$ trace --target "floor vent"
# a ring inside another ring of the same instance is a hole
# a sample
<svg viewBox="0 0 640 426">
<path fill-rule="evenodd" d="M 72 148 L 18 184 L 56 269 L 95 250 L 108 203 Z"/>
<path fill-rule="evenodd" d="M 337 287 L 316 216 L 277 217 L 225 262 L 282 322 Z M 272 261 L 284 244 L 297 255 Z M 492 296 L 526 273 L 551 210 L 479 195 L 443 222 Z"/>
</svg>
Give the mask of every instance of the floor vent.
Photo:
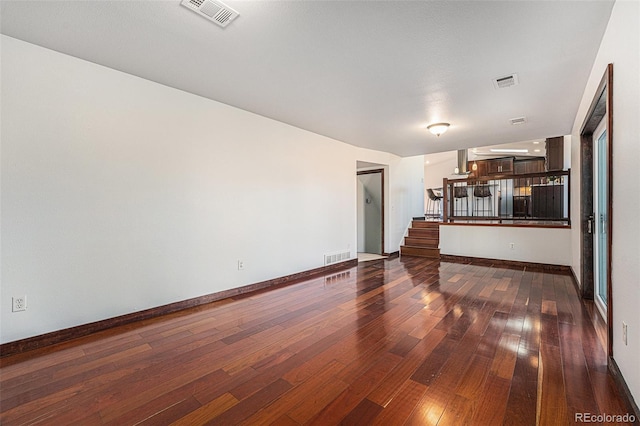
<svg viewBox="0 0 640 426">
<path fill-rule="evenodd" d="M 327 265 L 343 261 L 350 259 L 350 252 L 348 251 L 346 252 L 342 252 L 331 254 L 325 254 L 324 257 L 324 264 Z"/>
<path fill-rule="evenodd" d="M 519 83 L 517 74 L 514 74 L 516 73 L 505 76 L 499 77 L 493 80 L 494 87 L 497 89 L 507 88 L 513 86 L 518 85 Z"/>
<path fill-rule="evenodd" d="M 182 0 L 181 4 L 200 15 L 222 27 L 225 27 L 239 15 L 239 13 L 223 3 L 219 1 L 209 0 Z"/>
</svg>

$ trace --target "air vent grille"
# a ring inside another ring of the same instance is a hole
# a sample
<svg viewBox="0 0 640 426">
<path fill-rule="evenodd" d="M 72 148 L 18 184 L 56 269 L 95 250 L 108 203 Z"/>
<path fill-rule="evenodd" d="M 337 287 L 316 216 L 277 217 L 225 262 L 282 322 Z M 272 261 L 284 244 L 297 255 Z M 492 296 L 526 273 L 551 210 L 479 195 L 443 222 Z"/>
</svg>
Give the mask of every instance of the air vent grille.
<svg viewBox="0 0 640 426">
<path fill-rule="evenodd" d="M 326 254 L 324 255 L 325 265 L 327 265 L 343 261 L 350 259 L 350 253 L 351 252 L 348 251 L 344 252 L 330 254 Z"/>
<path fill-rule="evenodd" d="M 505 76 L 499 77 L 493 80 L 494 87 L 497 89 L 501 89 L 511 87 L 519 84 L 518 77 L 516 73 Z"/>
<path fill-rule="evenodd" d="M 509 120 L 512 125 L 518 125 L 526 123 L 527 120 L 526 117 L 519 117 L 515 118 L 512 118 Z"/>
<path fill-rule="evenodd" d="M 219 1 L 207 0 L 182 0 L 181 4 L 191 10 L 222 27 L 226 27 L 229 23 L 239 16 L 238 12 L 223 3 Z"/>
</svg>

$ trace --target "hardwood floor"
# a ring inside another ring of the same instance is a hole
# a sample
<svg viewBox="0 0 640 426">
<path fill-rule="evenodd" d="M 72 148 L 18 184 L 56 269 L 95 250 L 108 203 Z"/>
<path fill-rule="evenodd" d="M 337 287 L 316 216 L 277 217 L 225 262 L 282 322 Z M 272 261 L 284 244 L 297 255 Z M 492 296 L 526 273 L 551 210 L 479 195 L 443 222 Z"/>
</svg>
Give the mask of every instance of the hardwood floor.
<svg viewBox="0 0 640 426">
<path fill-rule="evenodd" d="M 588 311 L 579 300 L 569 275 L 467 264 L 449 263 L 433 259 L 404 257 L 363 263 L 346 271 L 272 290 L 266 290 L 102 332 L 52 347 L 0 359 L 0 424 L 43 424 L 182 425 L 205 424 L 228 425 L 243 424 L 474 425 L 574 425 L 576 413 L 623 414 L 630 412 L 607 368 L 607 358 Z"/>
</svg>

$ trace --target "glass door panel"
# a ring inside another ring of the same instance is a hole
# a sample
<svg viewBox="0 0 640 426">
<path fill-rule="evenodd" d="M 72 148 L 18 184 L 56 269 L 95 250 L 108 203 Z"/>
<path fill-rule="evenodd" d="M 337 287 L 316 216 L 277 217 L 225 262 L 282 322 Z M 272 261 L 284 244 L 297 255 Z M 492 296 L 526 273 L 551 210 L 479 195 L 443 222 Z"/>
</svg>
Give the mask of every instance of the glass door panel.
<svg viewBox="0 0 640 426">
<path fill-rule="evenodd" d="M 608 161 L 608 151 L 607 132 L 605 128 L 598 136 L 596 140 L 594 166 L 594 185 L 595 189 L 594 194 L 595 218 L 594 243 L 595 283 L 596 303 L 606 320 L 606 311 L 608 294 L 607 293 L 608 246 L 607 242 L 608 224 Z"/>
</svg>

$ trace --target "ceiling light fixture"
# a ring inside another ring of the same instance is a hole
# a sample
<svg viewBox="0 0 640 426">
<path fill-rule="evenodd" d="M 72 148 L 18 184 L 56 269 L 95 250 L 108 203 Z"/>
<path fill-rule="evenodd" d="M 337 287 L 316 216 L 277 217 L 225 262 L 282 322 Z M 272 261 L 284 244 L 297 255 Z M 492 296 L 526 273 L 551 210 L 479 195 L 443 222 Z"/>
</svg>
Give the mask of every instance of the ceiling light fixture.
<svg viewBox="0 0 640 426">
<path fill-rule="evenodd" d="M 428 126 L 427 127 L 428 130 L 433 134 L 439 137 L 439 136 L 447 131 L 450 125 L 449 123 L 443 123 L 435 123 Z"/>
<path fill-rule="evenodd" d="M 529 152 L 528 149 L 490 149 L 491 152 L 498 153 L 527 153 Z"/>
</svg>

